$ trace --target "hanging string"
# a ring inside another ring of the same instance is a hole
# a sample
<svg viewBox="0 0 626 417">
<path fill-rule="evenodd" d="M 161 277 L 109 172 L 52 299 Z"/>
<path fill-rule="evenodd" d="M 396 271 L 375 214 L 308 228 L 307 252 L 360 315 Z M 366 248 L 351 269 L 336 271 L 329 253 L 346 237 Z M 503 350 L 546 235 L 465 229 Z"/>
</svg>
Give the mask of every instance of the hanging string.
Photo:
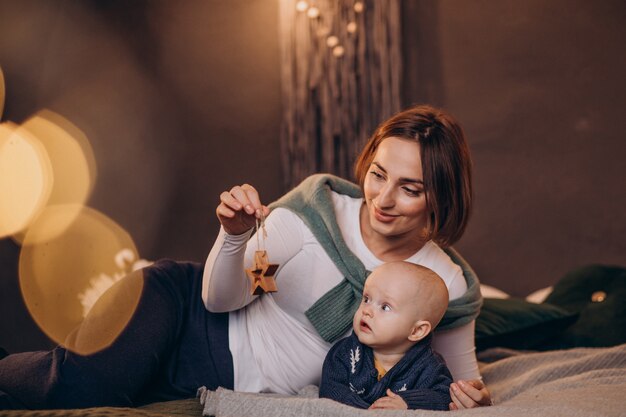
<svg viewBox="0 0 626 417">
<path fill-rule="evenodd" d="M 255 230 L 257 241 L 257 250 L 265 251 L 265 239 L 267 238 L 267 234 L 265 226 L 265 216 L 261 209 L 261 219 L 257 218 L 255 223 Z M 262 241 L 262 246 L 261 244 Z"/>
</svg>

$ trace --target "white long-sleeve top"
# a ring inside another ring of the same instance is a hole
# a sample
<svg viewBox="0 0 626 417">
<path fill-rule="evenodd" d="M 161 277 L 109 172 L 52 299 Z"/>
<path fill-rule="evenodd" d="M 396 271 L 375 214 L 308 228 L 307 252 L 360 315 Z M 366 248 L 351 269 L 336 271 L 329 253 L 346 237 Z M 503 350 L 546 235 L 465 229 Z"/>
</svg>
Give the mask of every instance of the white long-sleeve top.
<svg viewBox="0 0 626 417">
<path fill-rule="evenodd" d="M 202 296 L 207 310 L 215 312 L 229 312 L 229 347 L 233 358 L 235 391 L 294 394 L 308 384 L 319 385 L 323 361 L 331 345 L 320 337 L 305 315 L 305 311 L 327 292 L 341 282 L 344 278 L 304 222 L 295 213 L 283 208 L 276 208 L 265 221 L 267 237 L 264 241 L 251 236 L 252 231 L 237 236 L 229 235 L 222 229 L 208 257 L 204 271 Z M 480 378 L 475 354 L 474 337 L 474 322 L 451 330 L 434 332 L 433 348 L 443 356 L 455 380 Z M 384 262 L 374 256 L 364 243 L 360 230 L 359 213 L 363 200 L 332 192 L 332 199 L 339 227 L 347 246 L 363 263 L 367 270 L 372 270 Z M 429 242 L 416 253 L 405 260 L 428 267 L 441 276 L 448 288 L 450 301 L 459 297 L 468 289 L 461 269 L 434 242 Z M 280 264 L 275 277 L 279 292 L 256 296 L 250 295 L 250 284 L 244 269 L 252 266 L 259 241 L 262 249 L 266 250 L 271 263 Z"/>
</svg>

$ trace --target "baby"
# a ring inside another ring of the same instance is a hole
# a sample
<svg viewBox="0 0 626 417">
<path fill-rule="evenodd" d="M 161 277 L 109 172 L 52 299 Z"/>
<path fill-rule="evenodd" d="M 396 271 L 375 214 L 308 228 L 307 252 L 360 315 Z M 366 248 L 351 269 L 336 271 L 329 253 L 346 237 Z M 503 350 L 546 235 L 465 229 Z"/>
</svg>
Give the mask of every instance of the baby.
<svg viewBox="0 0 626 417">
<path fill-rule="evenodd" d="M 352 334 L 336 343 L 328 353 L 324 362 L 319 397 L 326 397 L 355 407 L 375 409 L 419 409 L 448 410 L 451 399 L 449 389 L 452 377 L 443 360 L 431 347 L 432 331 L 440 321 L 448 306 L 448 293 L 446 285 L 438 275 L 428 268 L 407 262 L 391 262 L 382 265 L 374 270 L 365 282 L 362 301 L 354 317 Z"/>
</svg>

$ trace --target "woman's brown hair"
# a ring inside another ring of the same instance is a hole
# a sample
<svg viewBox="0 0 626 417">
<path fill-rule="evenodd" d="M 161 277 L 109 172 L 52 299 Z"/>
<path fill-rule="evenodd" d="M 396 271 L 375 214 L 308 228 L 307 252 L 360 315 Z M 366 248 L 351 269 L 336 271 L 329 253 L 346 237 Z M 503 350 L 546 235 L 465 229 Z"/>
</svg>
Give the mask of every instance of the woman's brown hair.
<svg viewBox="0 0 626 417">
<path fill-rule="evenodd" d="M 463 234 L 469 219 L 472 207 L 472 186 L 471 159 L 468 146 L 462 128 L 455 119 L 444 111 L 428 105 L 418 105 L 400 112 L 378 126 L 356 161 L 355 168 L 356 178 L 361 188 L 379 145 L 385 139 L 391 137 L 418 141 L 420 150 L 427 209 L 430 213 L 427 226 L 428 237 L 442 247 L 448 247 L 458 241 Z"/>
</svg>

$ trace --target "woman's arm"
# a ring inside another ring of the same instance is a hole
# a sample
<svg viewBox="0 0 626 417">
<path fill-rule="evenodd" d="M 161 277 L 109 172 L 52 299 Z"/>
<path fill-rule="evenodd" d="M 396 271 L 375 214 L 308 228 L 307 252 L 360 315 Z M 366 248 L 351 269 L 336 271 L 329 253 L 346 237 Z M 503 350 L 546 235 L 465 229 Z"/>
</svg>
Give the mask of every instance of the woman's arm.
<svg viewBox="0 0 626 417">
<path fill-rule="evenodd" d="M 433 349 L 442 355 L 453 377 L 453 382 L 450 386 L 451 401 L 450 410 L 470 408 L 491 404 L 491 395 L 487 388 L 482 381 L 478 368 L 475 352 L 474 334 L 475 321 L 468 324 L 451 330 L 435 332 L 433 343 Z"/>
<path fill-rule="evenodd" d="M 283 266 L 301 249 L 303 244 L 302 223 L 296 215 L 285 209 L 277 208 L 267 218 L 265 222 L 266 238 L 262 238 L 263 234 L 261 230 L 258 239 L 256 234 L 252 235 L 252 230 L 239 235 L 229 235 L 222 227 L 206 262 L 203 278 L 202 297 L 206 308 L 211 311 L 218 312 L 232 311 L 243 307 L 257 297 L 250 294 L 250 284 L 244 268 L 253 267 L 254 257 L 254 252 L 259 249 L 267 251 L 269 262 L 279 264 L 279 268 L 275 275 L 278 287 L 280 287 L 280 274 Z"/>
<path fill-rule="evenodd" d="M 242 307 L 252 300 L 249 294 L 244 269 L 244 262 L 247 244 L 252 231 L 247 232 L 240 235 L 228 235 L 221 226 L 219 234 L 210 252 L 205 264 L 205 268 L 203 273 L 202 298 L 207 310 L 215 312 L 231 311 Z"/>
<path fill-rule="evenodd" d="M 441 331 L 435 331 L 433 339 L 433 349 L 443 357 L 452 375 L 454 381 L 470 379 L 481 379 L 475 353 L 474 332 L 475 324 L 473 320 L 472 322 L 454 329 Z"/>
</svg>

